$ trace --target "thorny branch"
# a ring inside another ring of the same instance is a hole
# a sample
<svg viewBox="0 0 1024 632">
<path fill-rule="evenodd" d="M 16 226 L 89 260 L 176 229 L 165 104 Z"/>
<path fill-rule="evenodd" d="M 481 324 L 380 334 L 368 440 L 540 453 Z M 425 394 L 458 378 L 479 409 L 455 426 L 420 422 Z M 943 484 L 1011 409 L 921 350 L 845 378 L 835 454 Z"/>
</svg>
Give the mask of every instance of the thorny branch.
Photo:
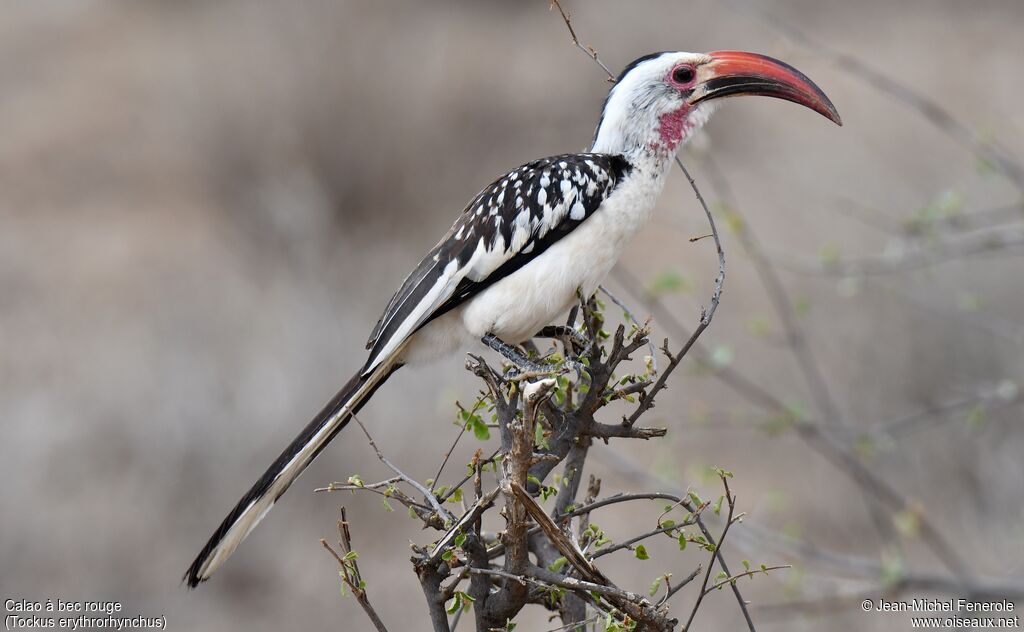
<svg viewBox="0 0 1024 632">
<path fill-rule="evenodd" d="M 611 553 L 630 549 L 639 560 L 649 559 L 643 543 L 654 537 L 668 537 L 707 551 L 713 556 L 708 568 L 717 564 L 725 570 L 721 537 L 716 541 L 700 517 L 713 503 L 695 497 L 655 492 L 623 493 L 599 499 L 600 481 L 580 485 L 588 449 L 593 440 L 646 439 L 663 435 L 664 430 L 627 423 L 606 424 L 597 419 L 628 385 L 641 384 L 622 399 L 643 398 L 653 382 L 646 373 L 630 373 L 631 355 L 649 342 L 647 328 L 634 326 L 628 337 L 624 324 L 608 335 L 598 303 L 593 297 L 584 303 L 576 326 L 596 340 L 585 353 L 586 373 L 574 383 L 564 376 L 515 382 L 477 356 L 467 358 L 467 369 L 483 381 L 482 404 L 460 413 L 459 437 L 481 424 L 498 428 L 502 448 L 496 456 L 485 460 L 478 449 L 468 465 L 470 473 L 449 488 L 436 481 L 418 483 L 395 466 L 366 432 L 378 458 L 395 476 L 376 483 L 364 483 L 354 475 L 346 485 L 334 484 L 325 490 L 380 493 L 409 507 L 414 517 L 438 534 L 427 545 L 413 545 L 412 562 L 423 589 L 434 630 L 451 631 L 463 614 L 472 610 L 477 630 L 505 629 L 523 608 L 533 603 L 557 612 L 565 629 L 582 630 L 587 621 L 602 616 L 608 628 L 665 631 L 678 629 L 678 620 L 670 614 L 669 601 L 690 581 L 670 582 L 670 573 L 663 573 L 664 595 L 657 601 L 636 591 L 618 586 L 597 563 Z M 613 543 L 594 521 L 595 512 L 611 511 L 626 503 L 668 501 L 653 525 Z M 483 517 L 500 502 L 505 527 L 496 534 L 483 530 Z M 442 502 L 453 497 L 464 501 L 462 515 L 454 515 Z M 487 485 L 484 468 L 493 469 L 495 485 Z M 736 500 L 726 486 L 731 512 Z M 671 512 L 685 512 L 682 518 L 670 520 Z M 581 490 L 587 492 L 584 501 L 576 499 Z M 442 458 L 455 459 L 452 448 Z M 697 595 L 697 608 L 707 595 Z M 466 505 L 465 497 L 471 493 L 474 500 Z M 553 496 L 554 506 L 543 506 Z M 567 355 L 573 343 L 566 340 Z"/>
</svg>

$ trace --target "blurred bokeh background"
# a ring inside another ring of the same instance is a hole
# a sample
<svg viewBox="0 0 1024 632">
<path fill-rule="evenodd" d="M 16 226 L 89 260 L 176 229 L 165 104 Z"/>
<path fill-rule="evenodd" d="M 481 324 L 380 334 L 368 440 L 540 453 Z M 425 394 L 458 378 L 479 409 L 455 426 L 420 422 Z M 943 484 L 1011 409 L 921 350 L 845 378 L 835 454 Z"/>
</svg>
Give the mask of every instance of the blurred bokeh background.
<svg viewBox="0 0 1024 632">
<path fill-rule="evenodd" d="M 175 630 L 368 629 L 354 599 L 341 599 L 336 567 L 317 542 L 333 536 L 338 505 L 346 504 L 372 598 L 393 630 L 426 630 L 425 609 L 406 543 L 427 539 L 402 512 L 386 513 L 377 498 L 314 494 L 312 488 L 359 472 L 366 481 L 385 474 L 358 432 L 344 432 L 214 579 L 191 595 L 178 582 L 198 548 L 241 493 L 363 359 L 363 341 L 394 288 L 478 190 L 506 170 L 538 156 L 586 149 L 607 87 L 599 70 L 569 44 L 564 25 L 545 2 L 8 2 L 0 19 L 0 576 L 2 598 L 119 599 L 129 613 L 166 616 Z M 566 2 L 579 32 L 614 70 L 650 50 L 747 49 L 785 58 L 817 81 L 839 106 L 844 128 L 784 102 L 748 99 L 727 103 L 684 157 L 719 215 L 729 262 L 724 302 L 704 340 L 712 365 L 680 372 L 647 420 L 670 428 L 667 440 L 596 450 L 591 463 L 608 493 L 651 487 L 608 454 L 612 449 L 672 485 L 718 494 L 707 466 L 730 468 L 749 532 L 726 551 L 731 559 L 794 564 L 794 570 L 744 583 L 759 629 L 907 629 L 907 616 L 861 613 L 858 601 L 827 601 L 837 595 L 876 594 L 909 575 L 956 577 L 922 538 L 922 522 L 939 531 L 980 582 L 1020 585 L 1024 578 L 1024 430 L 1018 385 L 1024 382 L 1024 290 L 1021 185 L 984 155 L 995 142 L 1009 161 L 1024 161 L 1023 4 L 1015 0 L 799 1 L 744 5 L 706 1 L 625 2 Z M 688 242 L 708 227 L 683 178 L 673 175 L 654 221 L 631 247 L 609 287 L 637 309 L 692 326 L 717 271 L 711 240 Z M 419 477 L 431 476 L 455 434 L 453 400 L 469 400 L 477 387 L 456 356 L 434 367 L 400 372 L 362 413 L 388 457 Z M 907 501 L 902 510 L 885 504 L 881 527 L 850 473 L 801 436 L 800 424 L 817 424 Z M 769 22 L 766 15 L 938 102 L 964 126 L 962 138 L 868 81 L 845 61 Z M 609 576 L 640 591 L 666 569 L 684 577 L 704 556 L 668 545 L 655 561 L 608 560 Z M 785 305 L 827 388 L 826 404 L 809 384 L 774 296 L 762 281 L 766 260 L 785 288 Z M 714 374 L 723 367 L 740 372 L 793 411 L 781 419 L 746 400 Z M 705 629 L 739 629 L 743 623 L 730 595 L 713 595 L 697 622 Z M 653 522 L 661 507 L 609 513 L 600 522 L 614 537 Z M 796 542 L 844 558 L 835 564 L 789 546 Z M 680 337 L 664 318 L 655 318 L 655 339 Z M 554 627 L 534 612 L 524 629 Z M 764 606 L 825 600 L 825 608 Z M 760 246 L 753 255 L 739 237 L 754 234 Z M 677 608 L 687 613 L 693 596 L 682 593 Z"/>
</svg>

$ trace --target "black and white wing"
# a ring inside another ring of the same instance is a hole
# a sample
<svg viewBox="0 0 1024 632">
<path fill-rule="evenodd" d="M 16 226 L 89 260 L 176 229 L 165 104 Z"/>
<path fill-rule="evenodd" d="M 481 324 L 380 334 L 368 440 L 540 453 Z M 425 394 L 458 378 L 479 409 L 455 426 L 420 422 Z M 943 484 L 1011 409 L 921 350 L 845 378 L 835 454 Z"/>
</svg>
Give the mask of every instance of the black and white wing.
<svg viewBox="0 0 1024 632">
<path fill-rule="evenodd" d="M 622 156 L 605 154 L 568 154 L 532 161 L 510 172 L 480 192 L 466 208 L 448 232 L 411 273 L 391 300 L 366 345 L 372 352 L 363 373 L 370 372 L 392 353 L 414 332 L 427 323 L 468 300 L 492 284 L 516 271 L 573 230 L 595 212 L 632 168 Z"/>
</svg>

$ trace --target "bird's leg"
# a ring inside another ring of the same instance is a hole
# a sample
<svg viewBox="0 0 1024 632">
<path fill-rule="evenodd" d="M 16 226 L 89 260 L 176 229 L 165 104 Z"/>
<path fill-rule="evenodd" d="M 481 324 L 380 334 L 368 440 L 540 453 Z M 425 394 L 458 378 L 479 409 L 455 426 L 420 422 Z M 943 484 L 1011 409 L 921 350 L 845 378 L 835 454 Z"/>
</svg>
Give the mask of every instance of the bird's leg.
<svg viewBox="0 0 1024 632">
<path fill-rule="evenodd" d="M 481 338 L 483 343 L 500 354 L 515 366 L 506 375 L 506 379 L 513 380 L 520 379 L 524 376 L 535 375 L 548 375 L 565 373 L 569 370 L 575 371 L 578 377 L 582 375 L 584 367 L 579 361 L 568 359 L 557 365 L 539 363 L 529 359 L 514 346 L 507 343 L 492 334 L 487 334 Z"/>
<path fill-rule="evenodd" d="M 483 343 L 500 354 L 516 367 L 520 370 L 532 373 L 550 372 L 552 367 L 531 360 L 521 353 L 516 347 L 505 342 L 493 334 L 487 333 L 481 339 Z"/>
<path fill-rule="evenodd" d="M 562 339 L 569 338 L 573 344 L 573 351 L 579 356 L 588 353 L 593 342 L 574 328 L 568 325 L 550 325 L 541 329 L 534 337 L 541 338 Z"/>
</svg>

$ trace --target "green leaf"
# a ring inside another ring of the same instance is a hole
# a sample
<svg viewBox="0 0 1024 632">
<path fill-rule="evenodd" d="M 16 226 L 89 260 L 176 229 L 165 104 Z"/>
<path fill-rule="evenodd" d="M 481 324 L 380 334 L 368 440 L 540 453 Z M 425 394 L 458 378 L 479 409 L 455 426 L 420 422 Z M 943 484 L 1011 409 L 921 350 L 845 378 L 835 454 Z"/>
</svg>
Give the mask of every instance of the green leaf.
<svg viewBox="0 0 1024 632">
<path fill-rule="evenodd" d="M 649 592 L 649 596 L 654 597 L 658 591 L 660 587 L 661 583 L 663 579 L 662 577 L 658 577 L 653 580 L 650 586 Z"/>
<path fill-rule="evenodd" d="M 461 502 L 463 497 L 463 493 L 462 488 L 456 488 L 453 492 L 449 500 L 451 502 L 456 503 Z"/>
<path fill-rule="evenodd" d="M 713 506 L 713 510 L 716 515 L 720 515 L 722 504 L 725 496 L 720 496 L 717 500 Z"/>
<path fill-rule="evenodd" d="M 462 548 L 467 538 L 467 535 L 463 533 L 460 533 L 455 536 L 454 541 L 454 545 L 459 548 Z"/>
<path fill-rule="evenodd" d="M 548 565 L 548 569 L 553 572 L 560 572 L 567 562 L 567 559 L 564 557 L 559 557 L 550 564 Z"/>
<path fill-rule="evenodd" d="M 486 424 L 481 420 L 478 417 L 474 425 L 473 430 L 474 435 L 478 440 L 485 441 L 490 439 L 490 431 Z"/>
<path fill-rule="evenodd" d="M 456 591 L 445 609 L 448 614 L 453 614 L 461 609 L 464 612 L 468 611 L 472 603 L 476 600 L 465 592 L 460 591 Z"/>
<path fill-rule="evenodd" d="M 741 561 L 746 571 L 750 571 L 750 562 L 745 559 Z"/>
<path fill-rule="evenodd" d="M 640 544 L 635 547 L 635 551 L 634 551 L 636 559 L 644 560 L 648 560 L 649 556 L 644 545 Z"/>
<path fill-rule="evenodd" d="M 462 600 L 460 592 L 456 592 L 446 608 L 446 612 L 449 614 L 453 614 L 461 609 L 462 605 Z"/>
<path fill-rule="evenodd" d="M 687 537 L 685 532 L 680 532 L 678 539 L 679 550 L 682 551 L 686 549 L 687 543 Z"/>
<path fill-rule="evenodd" d="M 349 561 L 354 560 L 358 558 L 358 555 L 356 551 L 352 550 L 345 554 L 343 558 L 341 558 L 345 561 Z"/>
<path fill-rule="evenodd" d="M 544 428 L 541 424 L 537 423 L 535 426 L 535 434 L 534 441 L 535 445 L 540 447 L 544 449 L 549 449 L 550 447 L 548 441 Z"/>
</svg>

